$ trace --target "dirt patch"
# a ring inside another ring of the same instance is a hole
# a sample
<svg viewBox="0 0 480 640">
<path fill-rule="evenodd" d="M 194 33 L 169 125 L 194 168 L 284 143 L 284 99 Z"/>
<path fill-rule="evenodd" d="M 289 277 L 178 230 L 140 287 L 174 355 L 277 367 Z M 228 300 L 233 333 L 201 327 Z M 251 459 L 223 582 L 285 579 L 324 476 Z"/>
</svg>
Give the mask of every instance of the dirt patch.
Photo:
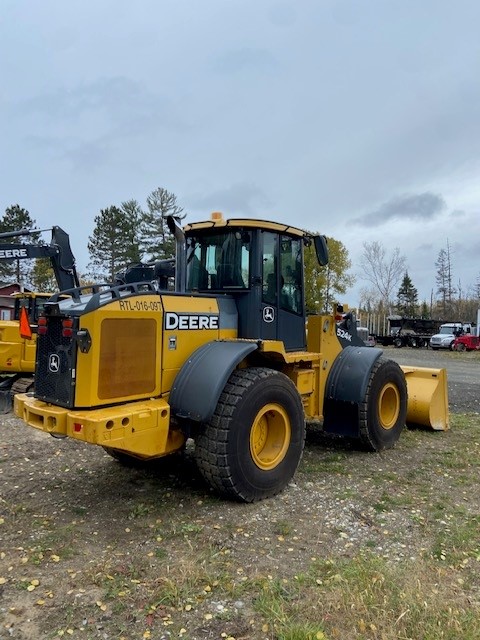
<svg viewBox="0 0 480 640">
<path fill-rule="evenodd" d="M 69 440 L 56 440 L 25 426 L 11 415 L 0 420 L 1 543 L 0 555 L 0 638 L 30 639 L 64 637 L 111 640 L 182 638 L 190 639 L 384 638 L 409 637 L 471 638 L 468 612 L 480 616 L 480 486 L 478 482 L 480 458 L 479 415 L 475 412 L 467 418 L 455 415 L 450 432 L 406 431 L 393 451 L 371 455 L 310 429 L 301 466 L 286 491 L 272 499 L 251 505 L 221 501 L 208 490 L 195 468 L 190 448 L 180 462 L 165 461 L 139 469 L 124 468 L 98 448 Z M 478 382 L 474 393 L 452 389 L 453 413 L 478 410 Z M 438 636 L 419 630 L 433 607 Z M 478 369 L 478 359 L 465 359 L 472 380 Z M 416 601 L 429 603 L 415 621 L 413 614 Z M 378 605 L 366 602 L 366 593 L 378 598 Z M 394 601 L 394 584 L 404 584 Z M 368 575 L 368 587 L 359 584 L 364 575 Z M 407 598 L 417 580 L 418 592 Z M 394 580 L 388 584 L 385 577 L 391 570 Z"/>
</svg>

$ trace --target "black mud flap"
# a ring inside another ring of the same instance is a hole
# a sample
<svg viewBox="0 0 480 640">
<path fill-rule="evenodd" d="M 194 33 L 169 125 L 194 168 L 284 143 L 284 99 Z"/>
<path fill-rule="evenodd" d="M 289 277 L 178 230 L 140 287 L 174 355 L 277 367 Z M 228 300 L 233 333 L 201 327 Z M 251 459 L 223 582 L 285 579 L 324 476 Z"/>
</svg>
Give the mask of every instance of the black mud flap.
<svg viewBox="0 0 480 640">
<path fill-rule="evenodd" d="M 184 418 L 199 422 L 207 422 L 211 417 L 216 407 L 222 391 L 228 379 L 235 368 L 247 355 L 258 348 L 258 343 L 253 341 L 213 341 L 198 348 L 187 360 L 175 378 L 169 398 L 172 414 L 180 418 Z"/>
<path fill-rule="evenodd" d="M 371 371 L 377 360 L 383 353 L 381 349 L 368 347 L 347 346 L 339 355 L 335 361 L 328 375 L 325 392 L 324 411 L 324 421 L 323 428 L 326 433 L 335 434 L 350 438 L 356 438 L 360 437 L 359 428 L 359 404 L 364 400 Z"/>
</svg>

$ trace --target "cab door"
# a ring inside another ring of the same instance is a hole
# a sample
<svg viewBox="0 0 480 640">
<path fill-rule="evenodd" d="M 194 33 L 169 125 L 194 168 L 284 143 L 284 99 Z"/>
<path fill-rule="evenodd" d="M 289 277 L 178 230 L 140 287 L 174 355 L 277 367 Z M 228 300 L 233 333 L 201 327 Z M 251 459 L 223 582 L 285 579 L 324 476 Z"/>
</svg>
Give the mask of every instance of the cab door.
<svg viewBox="0 0 480 640">
<path fill-rule="evenodd" d="M 261 337 L 265 339 L 278 340 L 283 342 L 287 351 L 306 349 L 304 299 L 303 272 L 303 248 L 302 239 L 276 233 L 265 231 L 262 234 L 262 272 Z"/>
</svg>

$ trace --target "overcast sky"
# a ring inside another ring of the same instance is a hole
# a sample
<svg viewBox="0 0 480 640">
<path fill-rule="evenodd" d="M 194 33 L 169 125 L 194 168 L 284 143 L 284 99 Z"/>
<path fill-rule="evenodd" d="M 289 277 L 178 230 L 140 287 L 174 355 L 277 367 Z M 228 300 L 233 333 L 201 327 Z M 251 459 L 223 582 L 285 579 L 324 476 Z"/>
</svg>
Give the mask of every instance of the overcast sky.
<svg viewBox="0 0 480 640">
<path fill-rule="evenodd" d="M 343 302 L 358 305 L 358 291 L 367 284 L 361 277 L 359 262 L 365 241 L 380 241 L 389 253 L 397 246 L 406 257 L 409 273 L 422 301 L 435 289 L 435 261 L 448 239 L 452 252 L 454 281 L 467 291 L 480 277 L 480 4 L 479 0 L 141 0 L 0 0 L 0 212 L 15 202 L 28 209 L 40 228 L 59 225 L 69 233 L 80 272 L 89 260 L 86 244 L 100 209 L 135 197 L 143 205 L 148 194 L 159 186 L 173 192 L 188 214 L 186 222 L 204 219 L 214 210 L 222 210 L 226 217 L 255 217 L 289 223 L 342 240 L 349 252 L 357 282 Z"/>
</svg>

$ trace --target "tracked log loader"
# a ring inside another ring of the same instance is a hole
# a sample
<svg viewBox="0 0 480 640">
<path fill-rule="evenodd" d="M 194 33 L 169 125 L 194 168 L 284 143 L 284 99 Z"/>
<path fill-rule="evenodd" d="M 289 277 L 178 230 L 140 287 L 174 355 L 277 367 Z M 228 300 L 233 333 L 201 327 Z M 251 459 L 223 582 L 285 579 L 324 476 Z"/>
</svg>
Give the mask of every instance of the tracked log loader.
<svg viewBox="0 0 480 640">
<path fill-rule="evenodd" d="M 168 222 L 177 242 L 174 292 L 163 290 L 153 282 L 120 284 L 87 294 L 81 286 L 68 292 L 68 299 L 55 294 L 47 304 L 38 326 L 38 345 L 35 393 L 15 396 L 15 413 L 31 426 L 50 434 L 99 445 L 120 462 L 151 459 L 181 451 L 188 439 L 194 439 L 196 462 L 208 485 L 223 497 L 248 502 L 266 498 L 284 489 L 296 471 L 304 448 L 306 421 L 321 424 L 326 432 L 356 439 L 362 447 L 376 452 L 394 446 L 407 422 L 417 423 L 441 430 L 448 428 L 447 381 L 444 369 L 401 368 L 378 348 L 366 347 L 356 332 L 355 315 L 342 308 L 329 315 L 304 316 L 304 247 L 311 244 L 322 266 L 329 260 L 326 239 L 285 224 L 249 219 L 225 220 L 221 214 L 212 214 L 212 219 L 181 227 L 171 217 Z"/>
<path fill-rule="evenodd" d="M 12 320 L 0 320 L 0 413 L 6 413 L 12 409 L 12 398 L 15 393 L 33 388 L 36 353 L 37 321 L 45 303 L 52 294 L 25 291 L 15 294 L 14 316 Z M 75 261 L 70 245 L 68 233 L 56 226 L 51 229 L 51 244 L 13 244 L 2 242 L 3 240 L 17 237 L 38 234 L 38 230 L 20 230 L 0 234 L 0 262 L 10 262 L 18 260 L 44 258 L 49 259 L 59 290 L 79 287 L 79 281 L 75 266 Z"/>
</svg>

